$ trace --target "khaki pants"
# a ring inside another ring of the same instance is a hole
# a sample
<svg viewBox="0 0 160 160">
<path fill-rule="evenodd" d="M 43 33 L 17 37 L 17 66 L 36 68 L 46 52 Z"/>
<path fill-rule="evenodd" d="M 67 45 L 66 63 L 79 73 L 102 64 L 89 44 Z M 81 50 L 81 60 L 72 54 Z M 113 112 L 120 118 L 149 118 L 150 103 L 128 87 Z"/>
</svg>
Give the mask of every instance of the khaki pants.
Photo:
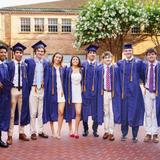
<svg viewBox="0 0 160 160">
<path fill-rule="evenodd" d="M 43 110 L 43 102 L 44 90 L 43 88 L 39 89 L 38 89 L 34 86 L 33 85 L 31 91 L 30 95 L 29 100 L 30 118 L 30 126 L 31 134 L 36 133 L 36 116 L 38 120 L 38 132 L 41 133 L 43 132 L 43 122 L 42 118 Z"/>
<path fill-rule="evenodd" d="M 11 116 L 10 123 L 9 132 L 9 136 L 12 136 L 13 134 L 14 125 L 14 121 L 15 115 L 16 105 L 18 105 L 19 122 L 19 132 L 20 134 L 24 133 L 24 126 L 20 126 L 21 109 L 22 107 L 22 88 L 19 92 L 17 88 L 12 88 L 11 91 Z"/>
<path fill-rule="evenodd" d="M 159 130 L 158 129 L 157 121 L 156 112 L 156 97 L 155 93 L 151 93 L 147 90 L 146 89 L 146 93 L 144 97 L 145 103 L 145 126 L 146 134 L 155 135 L 153 134 L 158 134 Z"/>
<path fill-rule="evenodd" d="M 104 100 L 104 128 L 106 133 L 113 134 L 114 132 L 114 119 L 112 105 L 112 97 L 111 92 L 104 91 L 104 98 L 103 96 Z"/>
</svg>

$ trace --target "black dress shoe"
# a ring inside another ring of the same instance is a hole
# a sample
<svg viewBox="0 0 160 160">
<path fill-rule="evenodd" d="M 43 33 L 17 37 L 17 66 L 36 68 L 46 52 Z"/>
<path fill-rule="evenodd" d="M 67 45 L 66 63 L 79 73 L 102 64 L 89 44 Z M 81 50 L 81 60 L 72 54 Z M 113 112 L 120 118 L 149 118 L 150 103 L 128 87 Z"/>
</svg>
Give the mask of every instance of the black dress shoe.
<svg viewBox="0 0 160 160">
<path fill-rule="evenodd" d="M 43 138 L 48 138 L 48 135 L 42 132 L 43 133 L 39 133 L 38 135 Z"/>
<path fill-rule="evenodd" d="M 1 140 L 0 141 L 0 147 L 5 148 L 9 147 L 7 146 L 9 145 Z"/>
<path fill-rule="evenodd" d="M 93 136 L 95 137 L 99 137 L 100 136 L 96 133 L 98 132 L 93 132 Z"/>
<path fill-rule="evenodd" d="M 138 141 L 137 137 L 133 137 L 132 140 L 133 143 L 137 143 Z"/>
<path fill-rule="evenodd" d="M 88 136 L 89 132 L 88 131 L 84 131 L 82 135 L 85 137 Z"/>
</svg>

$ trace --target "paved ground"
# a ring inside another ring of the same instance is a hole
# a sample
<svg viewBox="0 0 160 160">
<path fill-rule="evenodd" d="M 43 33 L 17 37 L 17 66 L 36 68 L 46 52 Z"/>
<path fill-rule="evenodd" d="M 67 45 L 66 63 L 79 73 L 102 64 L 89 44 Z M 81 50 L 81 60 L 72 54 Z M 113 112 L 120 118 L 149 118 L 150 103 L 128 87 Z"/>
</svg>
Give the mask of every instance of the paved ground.
<svg viewBox="0 0 160 160">
<path fill-rule="evenodd" d="M 18 140 L 18 136 L 17 132 L 19 128 L 15 127 L 15 132 L 13 145 L 6 149 L 0 148 L 0 160 L 160 160 L 160 144 L 155 144 L 151 143 L 147 144 L 143 142 L 144 130 L 143 126 L 140 130 L 139 135 L 139 141 L 136 145 L 131 142 L 131 134 L 129 133 L 127 142 L 121 142 L 120 139 L 121 133 L 120 135 L 120 130 L 119 126 L 115 126 L 115 135 L 116 139 L 113 143 L 102 139 L 103 133 L 103 126 L 99 127 L 99 131 L 100 137 L 98 138 L 94 138 L 91 133 L 93 132 L 90 129 L 90 135 L 86 138 L 82 137 L 81 135 L 79 139 L 73 139 L 68 136 L 68 126 L 64 122 L 63 129 L 63 135 L 60 141 L 50 136 L 49 139 L 44 139 L 40 138 L 36 141 L 23 142 Z M 47 124 L 46 129 L 51 136 L 51 133 L 48 125 Z M 29 125 L 26 129 L 26 131 L 29 135 Z M 3 134 L 3 139 L 6 140 L 6 134 Z M 82 124 L 80 127 L 80 134 L 82 131 Z"/>
</svg>

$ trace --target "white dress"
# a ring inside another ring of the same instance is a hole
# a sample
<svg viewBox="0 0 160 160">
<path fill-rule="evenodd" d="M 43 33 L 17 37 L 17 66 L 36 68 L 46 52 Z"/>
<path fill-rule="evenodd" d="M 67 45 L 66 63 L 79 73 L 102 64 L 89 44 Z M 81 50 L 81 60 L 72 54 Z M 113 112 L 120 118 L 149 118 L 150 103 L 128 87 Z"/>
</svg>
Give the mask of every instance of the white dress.
<svg viewBox="0 0 160 160">
<path fill-rule="evenodd" d="M 82 96 L 81 81 L 82 77 L 80 73 L 78 72 L 72 72 L 71 76 L 72 88 L 72 103 L 82 103 Z"/>
<path fill-rule="evenodd" d="M 56 69 L 56 75 L 57 85 L 57 89 L 58 103 L 59 103 L 62 102 L 60 103 L 65 102 L 65 99 L 63 90 L 61 81 L 59 68 L 55 67 Z"/>
</svg>

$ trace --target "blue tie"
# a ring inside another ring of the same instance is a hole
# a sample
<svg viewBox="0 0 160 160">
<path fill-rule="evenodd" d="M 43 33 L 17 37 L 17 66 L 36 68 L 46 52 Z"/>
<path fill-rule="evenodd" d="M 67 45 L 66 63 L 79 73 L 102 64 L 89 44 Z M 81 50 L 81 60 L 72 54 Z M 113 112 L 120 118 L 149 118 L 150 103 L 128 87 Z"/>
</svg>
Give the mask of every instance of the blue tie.
<svg viewBox="0 0 160 160">
<path fill-rule="evenodd" d="M 37 68 L 38 68 L 37 71 L 37 88 L 40 89 L 41 87 L 41 82 L 42 82 L 41 78 L 42 66 L 40 61 L 36 64 L 38 65 Z"/>
</svg>

